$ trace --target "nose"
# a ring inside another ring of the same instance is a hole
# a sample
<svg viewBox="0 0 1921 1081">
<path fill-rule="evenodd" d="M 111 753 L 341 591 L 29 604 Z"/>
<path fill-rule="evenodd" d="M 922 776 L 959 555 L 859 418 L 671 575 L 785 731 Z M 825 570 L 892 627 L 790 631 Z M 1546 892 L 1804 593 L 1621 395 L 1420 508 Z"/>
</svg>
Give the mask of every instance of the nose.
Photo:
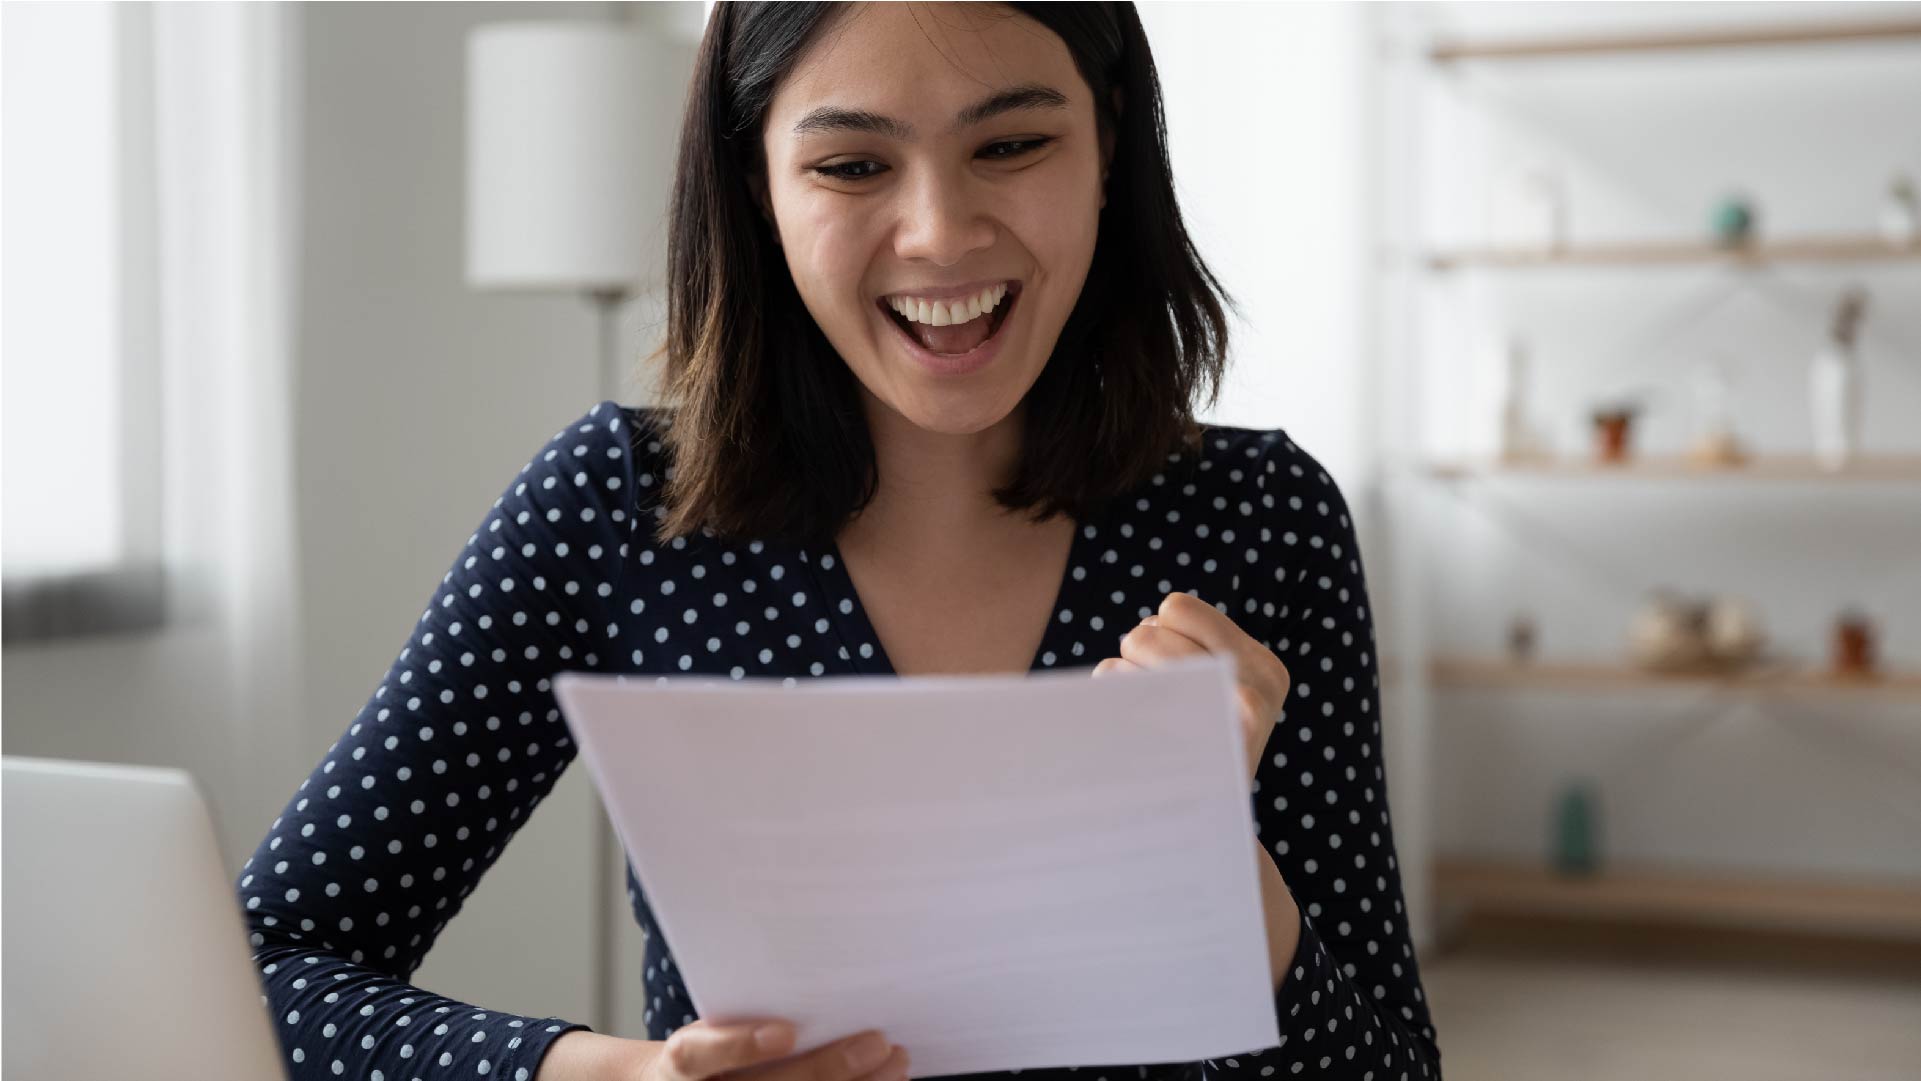
<svg viewBox="0 0 1921 1081">
<path fill-rule="evenodd" d="M 972 254 L 992 247 L 997 228 L 981 195 L 969 177 L 940 176 L 935 170 L 922 170 L 919 179 L 903 188 L 905 195 L 899 204 L 896 251 L 901 259 L 927 262 L 943 267 L 960 264 Z"/>
</svg>

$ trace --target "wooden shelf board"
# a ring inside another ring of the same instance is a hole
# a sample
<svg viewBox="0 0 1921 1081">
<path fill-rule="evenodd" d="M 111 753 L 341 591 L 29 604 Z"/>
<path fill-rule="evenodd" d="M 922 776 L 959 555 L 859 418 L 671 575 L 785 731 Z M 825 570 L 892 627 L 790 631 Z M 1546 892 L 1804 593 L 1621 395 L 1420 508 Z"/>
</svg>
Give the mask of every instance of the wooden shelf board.
<svg viewBox="0 0 1921 1081">
<path fill-rule="evenodd" d="M 1810 931 L 1823 930 L 1906 939 L 1921 939 L 1921 879 L 1809 879 L 1628 867 L 1610 868 L 1593 877 L 1568 877 L 1544 866 L 1489 860 L 1442 858 L 1434 866 L 1436 900 L 1495 915 L 1557 917 L 1632 922 L 1689 923 Z"/>
<path fill-rule="evenodd" d="M 1881 21 L 1858 23 L 1836 23 L 1680 32 L 1625 34 L 1577 38 L 1519 39 L 1506 41 L 1440 42 L 1429 49 L 1429 59 L 1441 63 L 1463 60 L 1497 60 L 1621 53 L 1654 52 L 1735 47 L 1815 44 L 1851 41 L 1896 39 L 1921 35 L 1921 20 Z"/>
<path fill-rule="evenodd" d="M 1432 462 L 1424 468 L 1427 474 L 1438 479 L 1543 476 L 1567 478 L 1614 477 L 1659 479 L 1813 481 L 1828 482 L 1870 480 L 1921 481 L 1921 455 L 1860 455 L 1838 470 L 1828 470 L 1810 456 L 1756 456 L 1739 465 L 1705 464 L 1674 455 L 1649 455 L 1618 463 L 1564 457 L 1538 460 L 1485 459 Z"/>
<path fill-rule="evenodd" d="M 1921 672 L 1887 672 L 1871 677 L 1851 677 L 1811 668 L 1770 667 L 1740 674 L 1668 673 L 1642 671 L 1625 665 L 1555 662 L 1513 662 L 1502 659 L 1442 658 L 1430 663 L 1430 677 L 1439 687 L 1468 688 L 1621 689 L 1712 686 L 1729 691 L 1765 693 L 1834 693 L 1921 696 Z"/>
<path fill-rule="evenodd" d="M 1652 241 L 1592 242 L 1562 249 L 1484 249 L 1432 253 L 1426 260 L 1430 270 L 1472 268 L 1518 268 L 1689 265 L 1721 264 L 1754 266 L 1798 262 L 1833 262 L 1848 263 L 1921 259 L 1921 242 L 1899 245 L 1875 236 L 1839 236 L 1766 239 L 1737 247 L 1720 247 L 1704 241 Z"/>
</svg>

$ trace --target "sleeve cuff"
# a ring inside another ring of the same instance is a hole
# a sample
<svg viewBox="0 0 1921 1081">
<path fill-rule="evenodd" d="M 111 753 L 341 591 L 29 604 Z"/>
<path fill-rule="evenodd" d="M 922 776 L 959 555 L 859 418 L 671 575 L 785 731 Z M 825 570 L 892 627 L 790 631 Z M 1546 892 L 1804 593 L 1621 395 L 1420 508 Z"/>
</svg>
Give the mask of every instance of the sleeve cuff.
<svg viewBox="0 0 1921 1081">
<path fill-rule="evenodd" d="M 509 1061 L 510 1069 L 498 1071 L 498 1075 L 505 1081 L 531 1081 L 537 1075 L 540 1064 L 553 1042 L 568 1032 L 580 1030 L 593 1031 L 588 1025 L 556 1017 L 549 1017 L 529 1021 L 521 1033 L 508 1044 L 513 1058 Z"/>
</svg>

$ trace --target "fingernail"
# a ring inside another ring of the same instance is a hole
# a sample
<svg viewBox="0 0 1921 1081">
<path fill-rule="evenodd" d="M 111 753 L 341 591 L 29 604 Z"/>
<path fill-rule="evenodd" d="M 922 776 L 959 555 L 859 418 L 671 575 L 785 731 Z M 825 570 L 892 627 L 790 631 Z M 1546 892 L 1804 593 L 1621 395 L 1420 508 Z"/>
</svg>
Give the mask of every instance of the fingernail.
<svg viewBox="0 0 1921 1081">
<path fill-rule="evenodd" d="M 780 1045 L 784 1035 L 782 1026 L 769 1024 L 758 1027 L 753 1034 L 754 1043 L 761 1051 L 770 1050 Z"/>
<path fill-rule="evenodd" d="M 1142 620 L 1142 624 L 1150 626 L 1158 626 L 1158 617 L 1154 615 L 1150 615 Z"/>
</svg>

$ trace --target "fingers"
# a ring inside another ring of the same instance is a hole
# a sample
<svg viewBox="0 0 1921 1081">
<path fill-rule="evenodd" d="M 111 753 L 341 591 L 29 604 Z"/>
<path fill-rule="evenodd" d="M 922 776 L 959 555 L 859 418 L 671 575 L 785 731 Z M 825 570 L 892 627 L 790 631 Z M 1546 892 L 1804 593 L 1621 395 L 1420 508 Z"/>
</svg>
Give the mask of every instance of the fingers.
<svg viewBox="0 0 1921 1081">
<path fill-rule="evenodd" d="M 1120 643 L 1120 654 L 1122 658 L 1142 667 L 1149 667 L 1182 657 L 1208 653 L 1202 644 L 1185 635 L 1161 625 L 1145 622 L 1123 636 Z"/>
<path fill-rule="evenodd" d="M 906 1081 L 911 1063 L 908 1053 L 904 1047 L 894 1046 L 891 1053 L 881 1066 L 862 1077 L 858 1081 Z"/>
<path fill-rule="evenodd" d="M 1270 694 L 1284 700 L 1289 680 L 1283 664 L 1266 646 L 1249 636 L 1230 616 L 1190 593 L 1171 592 L 1165 596 L 1158 610 L 1121 638 L 1118 658 L 1108 658 L 1096 666 L 1094 674 L 1146 668 L 1178 658 L 1208 653 L 1234 659 L 1237 672 L 1244 681 L 1251 677 Z"/>
<path fill-rule="evenodd" d="M 1202 646 L 1206 652 L 1232 657 L 1236 661 L 1237 678 L 1244 684 L 1252 683 L 1278 704 L 1284 703 L 1290 686 L 1290 675 L 1281 659 L 1263 643 L 1253 638 L 1225 613 L 1195 596 L 1184 593 L 1169 593 L 1164 599 L 1156 616 L 1149 617 L 1163 627 L 1177 632 Z"/>
<path fill-rule="evenodd" d="M 776 1020 L 719 1024 L 701 1019 L 676 1029 L 670 1036 L 654 1064 L 651 1081 L 701 1081 L 719 1074 L 777 1060 L 791 1053 L 795 1036 L 792 1023 Z"/>
<path fill-rule="evenodd" d="M 1227 654 L 1240 654 L 1248 640 L 1247 635 L 1230 617 L 1212 605 L 1189 593 L 1173 592 L 1165 596 L 1157 612 L 1159 624 L 1196 642 L 1206 651 Z"/>
<path fill-rule="evenodd" d="M 868 1030 L 830 1043 L 788 1060 L 755 1066 L 730 1077 L 729 1081 L 854 1081 L 865 1078 L 888 1066 L 896 1049 L 878 1030 Z"/>
</svg>

